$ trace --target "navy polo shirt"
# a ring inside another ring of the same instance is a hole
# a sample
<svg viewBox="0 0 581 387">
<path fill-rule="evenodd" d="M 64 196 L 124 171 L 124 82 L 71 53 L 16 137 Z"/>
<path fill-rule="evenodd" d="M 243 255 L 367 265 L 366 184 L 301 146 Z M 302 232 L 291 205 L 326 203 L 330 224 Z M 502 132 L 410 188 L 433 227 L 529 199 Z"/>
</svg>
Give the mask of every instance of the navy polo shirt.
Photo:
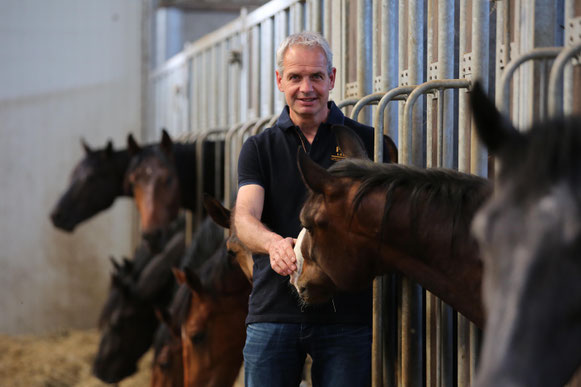
<svg viewBox="0 0 581 387">
<path fill-rule="evenodd" d="M 371 159 L 373 159 L 373 128 L 363 125 L 344 116 L 334 102 L 329 102 L 330 113 L 325 123 L 320 125 L 312 144 L 308 142 L 300 130 L 290 119 L 288 105 L 284 108 L 276 124 L 257 135 L 251 137 L 244 143 L 240 153 L 238 167 L 239 187 L 250 184 L 261 185 L 265 191 L 264 205 L 261 220 L 272 231 L 284 237 L 297 237 L 301 229 L 299 215 L 306 198 L 307 190 L 301 178 L 296 159 L 298 147 L 304 146 L 311 159 L 327 169 L 338 159 L 338 148 L 335 137 L 329 128 L 333 124 L 342 124 L 351 128 L 360 136 L 364 143 Z M 268 255 L 255 254 L 254 259 L 253 287 L 249 302 L 249 310 L 246 323 L 262 322 L 311 323 L 371 323 L 372 299 L 371 289 L 356 293 L 337 293 L 332 300 L 325 304 L 307 306 L 301 305 L 298 295 L 289 283 L 289 277 L 277 274 L 271 267 Z M 389 161 L 385 151 L 385 161 Z"/>
</svg>

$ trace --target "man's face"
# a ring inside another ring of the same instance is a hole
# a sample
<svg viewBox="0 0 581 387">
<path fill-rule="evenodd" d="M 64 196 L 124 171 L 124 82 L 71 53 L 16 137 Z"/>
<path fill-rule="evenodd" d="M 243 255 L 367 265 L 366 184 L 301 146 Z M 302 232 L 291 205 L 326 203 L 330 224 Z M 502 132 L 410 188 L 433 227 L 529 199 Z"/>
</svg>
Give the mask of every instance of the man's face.
<svg viewBox="0 0 581 387">
<path fill-rule="evenodd" d="M 326 117 L 328 112 L 327 105 L 330 90 L 334 87 L 336 69 L 334 67 L 329 75 L 327 71 L 327 62 L 323 50 L 318 47 L 290 46 L 283 57 L 283 74 L 279 74 L 277 69 L 276 74 L 278 89 L 285 94 L 286 102 L 290 109 L 290 116 L 293 121 L 300 118 L 318 121 L 322 122 Z"/>
</svg>

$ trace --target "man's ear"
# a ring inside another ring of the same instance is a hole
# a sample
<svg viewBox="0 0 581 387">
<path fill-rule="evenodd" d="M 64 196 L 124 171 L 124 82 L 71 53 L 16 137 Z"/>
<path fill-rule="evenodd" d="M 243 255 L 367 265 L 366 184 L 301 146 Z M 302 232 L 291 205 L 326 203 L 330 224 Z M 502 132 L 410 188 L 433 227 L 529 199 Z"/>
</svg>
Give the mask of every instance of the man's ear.
<svg viewBox="0 0 581 387">
<path fill-rule="evenodd" d="M 334 88 L 336 76 L 336 69 L 334 66 L 331 70 L 331 73 L 329 74 L 330 82 L 330 86 L 329 90 L 331 90 Z"/>
<path fill-rule="evenodd" d="M 284 92 L 284 90 L 282 84 L 282 74 L 280 74 L 278 70 L 275 70 L 275 74 L 276 78 L 277 86 L 279 90 L 279 91 Z"/>
</svg>

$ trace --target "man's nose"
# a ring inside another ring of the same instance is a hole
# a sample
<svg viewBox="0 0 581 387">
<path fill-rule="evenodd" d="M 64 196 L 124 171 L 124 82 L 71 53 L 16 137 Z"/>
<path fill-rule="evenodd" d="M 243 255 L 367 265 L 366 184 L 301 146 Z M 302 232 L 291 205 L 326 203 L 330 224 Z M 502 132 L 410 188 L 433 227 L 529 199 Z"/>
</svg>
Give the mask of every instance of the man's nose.
<svg viewBox="0 0 581 387">
<path fill-rule="evenodd" d="M 311 80 L 307 77 L 305 77 L 302 81 L 300 85 L 300 91 L 304 93 L 307 93 L 312 91 L 313 89 Z"/>
</svg>

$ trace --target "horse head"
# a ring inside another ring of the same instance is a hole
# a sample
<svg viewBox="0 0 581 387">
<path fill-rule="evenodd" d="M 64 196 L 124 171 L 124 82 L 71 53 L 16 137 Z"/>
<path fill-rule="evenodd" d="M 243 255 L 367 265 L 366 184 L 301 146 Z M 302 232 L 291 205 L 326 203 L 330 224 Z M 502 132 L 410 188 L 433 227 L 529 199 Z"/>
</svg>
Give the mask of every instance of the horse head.
<svg viewBox="0 0 581 387">
<path fill-rule="evenodd" d="M 138 361 L 151 345 L 154 333 L 158 325 L 155 310 L 168 304 L 171 298 L 175 284 L 170 267 L 178 263 L 183 253 L 184 238 L 182 233 L 178 233 L 170 241 L 162 252 L 150 259 L 146 265 L 137 265 L 126 259 L 121 264 L 113 260 L 114 269 L 112 275 L 111 286 L 107 301 L 99 319 L 99 327 L 102 333 L 98 351 L 93 366 L 93 373 L 100 379 L 109 383 L 115 383 L 134 373 Z"/>
<path fill-rule="evenodd" d="M 174 270 L 179 283 L 186 284 L 190 291 L 189 307 L 181 322 L 181 335 L 183 352 L 185 386 L 219 386 L 232 385 L 238 374 L 242 361 L 242 351 L 245 340 L 245 320 L 247 312 L 247 305 L 250 286 L 245 276 L 237 265 L 232 266 L 231 259 L 223 245 L 214 255 L 197 273 L 186 267 L 182 270 Z"/>
<path fill-rule="evenodd" d="M 177 217 L 181 202 L 179 181 L 176 168 L 173 151 L 173 143 L 167 132 L 163 129 L 160 144 L 153 147 L 143 148 L 138 145 L 132 135 L 128 136 L 127 144 L 131 159 L 125 178 L 125 187 L 133 193 L 140 216 L 141 230 L 146 239 L 154 239 Z"/>
<path fill-rule="evenodd" d="M 69 186 L 61 196 L 51 212 L 50 217 L 55 227 L 71 233 L 77 225 L 103 210 L 109 208 L 117 197 L 126 194 L 123 190 L 123 179 L 129 160 L 127 151 L 114 151 L 112 142 L 110 140 L 103 149 L 93 150 L 82 140 L 85 156 L 74 168 L 70 178 Z"/>
<path fill-rule="evenodd" d="M 536 124 L 528 131 L 520 132 L 513 128 L 487 97 L 480 85 L 476 83 L 470 93 L 472 109 L 479 137 L 496 157 L 499 164 L 494 194 L 480 210 L 473 221 L 472 230 L 479 243 L 484 262 L 483 298 L 487 319 L 484 341 L 475 386 L 563 386 L 581 363 L 581 281 L 581 215 L 581 153 L 581 121 L 577 118 L 562 118 Z"/>
<path fill-rule="evenodd" d="M 372 276 L 369 266 L 355 267 L 347 261 L 337 262 L 338 257 L 357 256 L 358 252 L 353 250 L 353 238 L 358 237 L 354 234 L 346 232 L 345 220 L 353 219 L 343 215 L 352 213 L 349 197 L 353 197 L 354 187 L 349 179 L 338 177 L 318 165 L 299 149 L 297 157 L 298 167 L 304 182 L 309 190 L 309 195 L 300 213 L 300 219 L 304 228 L 299 235 L 295 248 L 298 270 L 291 275 L 291 282 L 303 300 L 308 303 L 321 303 L 329 300 L 337 288 L 348 290 L 361 290 Z M 336 125 L 332 128 L 343 153 L 352 160 L 340 162 L 370 162 L 363 144 L 358 135 L 345 126 Z"/>
</svg>

